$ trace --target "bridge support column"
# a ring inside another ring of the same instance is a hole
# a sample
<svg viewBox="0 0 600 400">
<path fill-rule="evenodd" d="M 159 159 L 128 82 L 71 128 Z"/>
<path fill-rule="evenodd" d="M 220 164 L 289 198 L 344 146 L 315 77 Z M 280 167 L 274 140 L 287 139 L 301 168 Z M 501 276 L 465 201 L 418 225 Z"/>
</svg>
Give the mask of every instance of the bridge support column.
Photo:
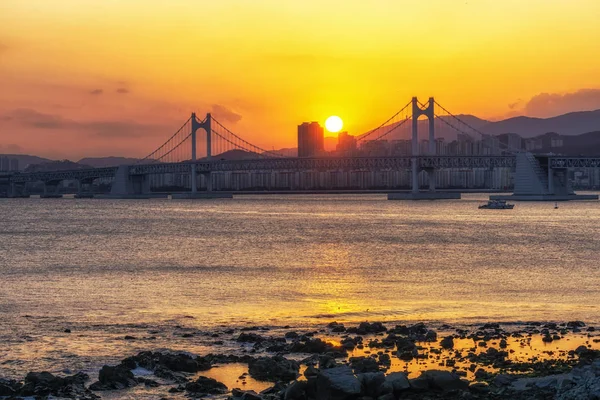
<svg viewBox="0 0 600 400">
<path fill-rule="evenodd" d="M 193 193 L 197 193 L 197 175 L 196 164 L 194 163 L 192 164 L 191 165 L 191 192 Z"/>
<path fill-rule="evenodd" d="M 550 164 L 550 159 L 546 156 L 536 156 L 531 153 L 516 153 L 516 167 L 514 193 L 513 195 L 491 195 L 490 199 L 529 201 L 554 201 L 577 200 L 587 200 L 598 199 L 598 195 L 577 195 L 571 189 L 566 168 L 554 170 Z"/>
<path fill-rule="evenodd" d="M 436 173 L 435 169 L 427 169 L 428 180 L 429 186 L 429 191 L 431 192 L 435 192 L 436 188 Z"/>
</svg>

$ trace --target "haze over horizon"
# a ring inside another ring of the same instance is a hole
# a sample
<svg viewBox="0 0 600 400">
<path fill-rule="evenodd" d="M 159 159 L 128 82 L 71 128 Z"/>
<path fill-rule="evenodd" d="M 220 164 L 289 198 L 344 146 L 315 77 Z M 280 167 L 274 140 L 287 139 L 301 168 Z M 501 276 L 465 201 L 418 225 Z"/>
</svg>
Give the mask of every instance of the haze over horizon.
<svg viewBox="0 0 600 400">
<path fill-rule="evenodd" d="M 368 4 L 362 1 L 312 0 L 294 3 L 271 0 L 242 1 L 142 0 L 75 1 L 3 0 L 0 9 L 0 153 L 28 153 L 51 158 L 76 158 L 113 155 L 139 157 L 158 146 L 183 123 L 191 111 L 212 113 L 235 132 L 258 145 L 270 148 L 296 147 L 296 125 L 304 121 L 324 121 L 329 115 L 340 115 L 349 133 L 362 133 L 380 124 L 415 95 L 425 98 L 432 95 L 455 113 L 470 114 L 490 120 L 520 115 L 547 117 L 575 111 L 600 109 L 600 56 L 595 48 L 600 36 L 600 3 L 592 0 L 568 1 L 448 1 L 440 0 L 417 4 L 407 1 L 374 0 Z"/>
</svg>

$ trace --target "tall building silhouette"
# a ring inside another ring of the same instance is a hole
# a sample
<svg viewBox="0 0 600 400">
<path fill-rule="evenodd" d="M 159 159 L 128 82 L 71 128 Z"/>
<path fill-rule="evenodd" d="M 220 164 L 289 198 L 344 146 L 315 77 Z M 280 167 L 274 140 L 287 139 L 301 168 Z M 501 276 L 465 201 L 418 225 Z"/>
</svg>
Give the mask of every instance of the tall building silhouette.
<svg viewBox="0 0 600 400">
<path fill-rule="evenodd" d="M 298 126 L 298 157 L 312 157 L 318 155 L 324 151 L 324 131 L 318 122 L 305 122 Z"/>
</svg>

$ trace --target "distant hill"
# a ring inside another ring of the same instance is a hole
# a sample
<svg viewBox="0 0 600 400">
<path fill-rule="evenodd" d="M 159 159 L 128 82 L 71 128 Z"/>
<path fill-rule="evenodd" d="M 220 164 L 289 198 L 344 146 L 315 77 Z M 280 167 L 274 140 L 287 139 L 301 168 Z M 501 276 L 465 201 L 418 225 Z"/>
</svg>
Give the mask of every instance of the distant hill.
<svg viewBox="0 0 600 400">
<path fill-rule="evenodd" d="M 30 155 L 16 154 L 0 154 L 0 157 L 7 157 L 11 159 L 19 159 L 19 170 L 23 170 L 29 166 L 34 164 L 38 164 L 48 162 L 52 160 L 44 158 Z"/>
<path fill-rule="evenodd" d="M 555 132 L 564 135 L 579 135 L 583 133 L 596 131 L 600 130 L 600 110 L 569 113 L 547 119 L 522 116 L 495 122 L 491 122 L 481 127 L 482 132 L 494 135 L 505 133 L 514 133 L 518 134 L 524 138 L 530 138 L 550 132 Z"/>
<path fill-rule="evenodd" d="M 135 164 L 140 159 L 134 158 L 120 157 L 112 156 L 107 157 L 85 158 L 78 161 L 77 163 L 91 166 L 95 168 L 109 167 L 113 167 L 123 165 L 128 165 Z"/>
<path fill-rule="evenodd" d="M 57 171 L 94 168 L 92 166 L 78 163 L 68 160 L 62 160 L 60 161 L 52 161 L 44 162 L 37 164 L 32 164 L 23 170 L 26 172 L 40 172 Z"/>
<path fill-rule="evenodd" d="M 451 141 L 457 139 L 457 132 L 454 127 L 458 128 L 470 134 L 475 140 L 482 137 L 470 128 L 473 128 L 485 134 L 496 135 L 507 133 L 515 133 L 526 139 L 535 137 L 550 132 L 555 132 L 561 135 L 571 136 L 600 130 L 600 110 L 591 111 L 575 112 L 549 118 L 537 118 L 522 116 L 494 122 L 484 120 L 472 115 L 456 115 L 462 122 L 447 116 L 436 118 L 436 128 L 435 137 Z M 411 138 L 411 127 L 404 126 L 386 136 L 387 140 L 407 140 Z M 424 139 L 428 137 L 428 120 L 420 119 L 418 124 L 419 138 Z M 391 124 L 380 130 L 381 134 L 392 127 L 396 124 Z"/>
</svg>

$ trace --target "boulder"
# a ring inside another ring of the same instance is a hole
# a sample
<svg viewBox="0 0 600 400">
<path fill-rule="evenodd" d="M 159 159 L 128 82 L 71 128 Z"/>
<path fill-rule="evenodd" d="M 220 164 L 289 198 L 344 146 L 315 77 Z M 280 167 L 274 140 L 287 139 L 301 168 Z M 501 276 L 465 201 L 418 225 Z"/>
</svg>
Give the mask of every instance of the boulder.
<svg viewBox="0 0 600 400">
<path fill-rule="evenodd" d="M 306 399 L 306 392 L 308 384 L 307 381 L 296 381 L 286 388 L 283 396 L 283 400 L 302 400 Z"/>
<path fill-rule="evenodd" d="M 445 349 L 453 349 L 454 345 L 454 341 L 452 336 L 446 336 L 448 337 L 444 337 L 440 342 L 440 346 Z"/>
<path fill-rule="evenodd" d="M 349 360 L 352 369 L 353 369 L 354 373 L 358 373 L 377 372 L 379 371 L 379 365 L 375 359 L 370 357 L 360 356 L 362 357 L 351 357 Z"/>
<path fill-rule="evenodd" d="M 196 381 L 190 382 L 185 385 L 185 390 L 195 395 L 222 394 L 227 393 L 228 389 L 223 383 L 219 382 L 214 379 L 201 376 L 196 379 Z"/>
<path fill-rule="evenodd" d="M 99 373 L 99 381 L 91 385 L 90 389 L 95 391 L 112 390 L 118 390 L 134 386 L 138 383 L 137 382 L 132 372 L 122 365 L 112 366 L 104 365 Z"/>
<path fill-rule="evenodd" d="M 392 393 L 396 395 L 403 391 L 410 389 L 411 386 L 407 377 L 404 373 L 398 372 L 394 372 L 389 374 L 385 377 L 385 381 L 382 386 L 382 391 L 385 393 Z"/>
<path fill-rule="evenodd" d="M 290 381 L 297 378 L 299 371 L 299 365 L 297 361 L 289 360 L 281 356 L 275 356 L 273 357 L 261 357 L 250 361 L 248 365 L 250 376 L 258 380 L 275 382 L 280 381 Z"/>
<path fill-rule="evenodd" d="M 431 388 L 440 390 L 445 392 L 468 389 L 469 382 L 462 380 L 459 375 L 448 371 L 433 370 L 429 370 L 422 373 L 419 378 L 425 378 Z"/>
<path fill-rule="evenodd" d="M 352 372 L 351 368 L 347 366 L 342 366 L 340 367 L 330 368 L 321 371 L 316 379 L 317 390 L 316 397 L 317 400 L 342 400 L 354 398 L 361 393 L 361 384 L 357 377 Z"/>
<path fill-rule="evenodd" d="M 367 373 L 358 374 L 357 377 L 361 385 L 361 393 L 363 396 L 376 397 L 383 393 L 382 390 L 382 386 L 384 383 L 386 378 L 383 372 L 369 372 Z"/>
</svg>

